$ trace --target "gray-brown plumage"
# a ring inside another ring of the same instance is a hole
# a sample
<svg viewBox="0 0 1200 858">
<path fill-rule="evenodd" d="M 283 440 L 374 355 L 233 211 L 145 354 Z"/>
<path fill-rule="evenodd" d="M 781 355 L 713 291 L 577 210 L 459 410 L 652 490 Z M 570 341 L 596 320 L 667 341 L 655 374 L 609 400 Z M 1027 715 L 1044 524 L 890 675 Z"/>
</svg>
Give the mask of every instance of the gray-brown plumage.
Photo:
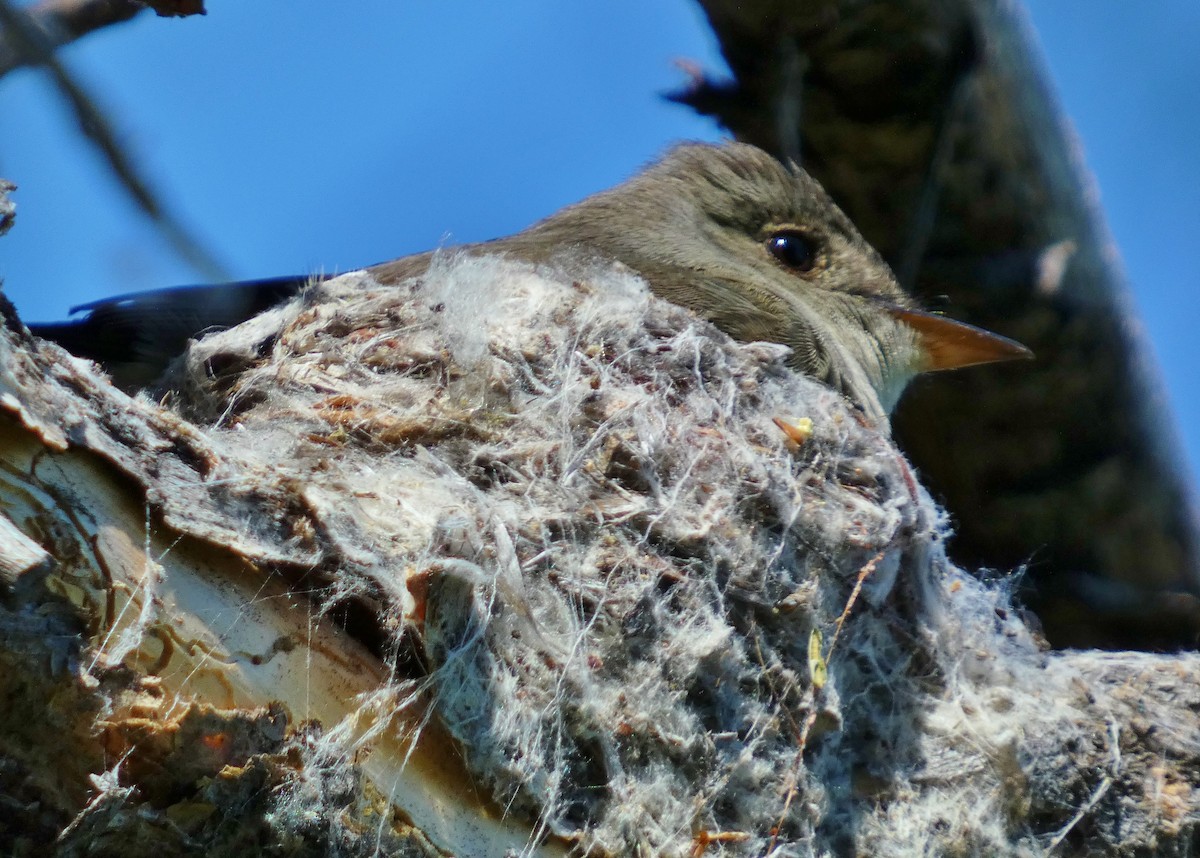
<svg viewBox="0 0 1200 858">
<path fill-rule="evenodd" d="M 469 253 L 498 253 L 538 264 L 569 256 L 622 263 L 639 274 L 658 297 L 688 307 L 737 339 L 777 341 L 793 348 L 792 365 L 842 392 L 871 418 L 882 421 L 916 373 L 1029 355 L 1022 346 L 991 334 L 916 310 L 883 261 L 813 179 L 797 167 L 786 167 L 756 147 L 737 143 L 721 145 L 683 144 L 622 185 L 581 201 L 513 236 L 464 248 Z M 143 331 L 129 342 L 154 342 L 161 361 L 164 337 L 192 336 L 205 327 L 197 313 L 173 308 L 161 331 Z M 433 255 L 427 252 L 374 266 L 368 271 L 385 285 L 424 273 Z M 93 308 L 92 317 L 130 316 L 139 309 L 137 297 Z M 165 329 L 183 317 L 190 323 L 187 332 Z M 142 307 L 138 324 L 155 324 Z M 47 326 L 36 332 L 59 335 Z M 72 344 L 89 338 L 73 336 Z"/>
</svg>

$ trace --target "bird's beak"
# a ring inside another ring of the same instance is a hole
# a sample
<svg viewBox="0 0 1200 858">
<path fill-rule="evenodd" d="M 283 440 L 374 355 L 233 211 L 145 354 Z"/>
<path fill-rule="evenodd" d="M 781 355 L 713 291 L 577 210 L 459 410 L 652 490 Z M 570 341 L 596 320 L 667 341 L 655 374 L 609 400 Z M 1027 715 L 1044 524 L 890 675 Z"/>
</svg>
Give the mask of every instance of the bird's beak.
<svg viewBox="0 0 1200 858">
<path fill-rule="evenodd" d="M 1032 351 L 1018 342 L 971 325 L 930 313 L 898 307 L 888 307 L 889 312 L 897 319 L 905 323 L 918 334 L 923 358 L 919 371 L 939 371 L 1008 360 L 1033 358 Z"/>
</svg>

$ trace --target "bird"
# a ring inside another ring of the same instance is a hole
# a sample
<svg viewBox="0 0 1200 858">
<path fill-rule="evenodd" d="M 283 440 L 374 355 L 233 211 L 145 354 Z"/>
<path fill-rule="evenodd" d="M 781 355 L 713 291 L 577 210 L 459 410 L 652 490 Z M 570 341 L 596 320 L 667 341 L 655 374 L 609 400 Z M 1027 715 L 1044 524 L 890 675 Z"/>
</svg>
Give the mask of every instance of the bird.
<svg viewBox="0 0 1200 858">
<path fill-rule="evenodd" d="M 911 379 L 922 373 L 1032 357 L 1030 350 L 1016 341 L 923 309 L 903 290 L 887 265 L 815 179 L 793 162 L 785 163 L 749 143 L 681 143 L 623 183 L 583 199 L 511 236 L 462 246 L 464 253 L 499 255 L 535 264 L 551 264 L 567 255 L 591 261 L 620 263 L 640 276 L 656 296 L 687 308 L 739 341 L 771 341 L 790 347 L 789 365 L 838 391 L 872 421 L 884 423 Z M 232 326 L 298 293 L 314 278 L 297 276 L 206 286 L 194 286 L 123 295 L 74 308 L 86 315 L 66 322 L 29 325 L 32 332 L 109 368 L 120 387 L 133 388 L 149 383 L 203 331 Z M 366 270 L 379 284 L 393 284 L 424 274 L 435 256 L 433 250 L 370 266 Z"/>
</svg>

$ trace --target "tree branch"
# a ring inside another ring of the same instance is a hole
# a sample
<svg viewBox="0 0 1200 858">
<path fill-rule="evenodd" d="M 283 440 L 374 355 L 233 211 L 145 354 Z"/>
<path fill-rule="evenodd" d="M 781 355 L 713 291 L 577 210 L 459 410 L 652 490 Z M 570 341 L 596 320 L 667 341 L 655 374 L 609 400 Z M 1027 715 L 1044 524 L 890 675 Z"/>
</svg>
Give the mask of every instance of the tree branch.
<svg viewBox="0 0 1200 858">
<path fill-rule="evenodd" d="M 805 164 L 925 303 L 1028 344 L 1038 357 L 1034 364 L 983 369 L 914 383 L 893 421 L 899 441 L 958 524 L 953 554 L 965 566 L 1010 569 L 1029 564 L 1026 595 L 1057 646 L 1192 648 L 1200 638 L 1200 540 L 1195 497 L 1147 345 L 1140 335 L 1109 235 L 1017 4 L 997 0 L 775 3 L 770 0 L 700 0 L 736 79 L 716 82 L 697 76 L 676 99 L 714 117 L 740 138 L 781 155 L 794 146 L 789 137 L 799 135 Z M 788 39 L 806 63 L 801 126 L 788 135 L 778 129 L 779 101 L 789 93 L 792 61 L 776 46 Z"/>
<path fill-rule="evenodd" d="M 137 0 L 41 0 L 22 9 L 29 19 L 29 25 L 41 33 L 44 42 L 55 48 L 68 44 L 96 30 L 127 21 L 148 8 L 153 8 L 159 16 L 185 16 L 205 13 L 202 0 L 163 0 L 144 2 Z M 37 63 L 37 59 L 26 52 L 8 32 L 0 32 L 0 77 L 21 66 Z"/>
</svg>

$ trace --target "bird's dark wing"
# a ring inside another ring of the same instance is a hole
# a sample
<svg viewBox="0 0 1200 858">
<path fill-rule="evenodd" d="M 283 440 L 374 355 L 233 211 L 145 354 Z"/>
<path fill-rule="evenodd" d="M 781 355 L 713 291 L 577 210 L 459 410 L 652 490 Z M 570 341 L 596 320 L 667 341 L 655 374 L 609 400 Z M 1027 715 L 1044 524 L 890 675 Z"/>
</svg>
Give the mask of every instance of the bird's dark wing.
<svg viewBox="0 0 1200 858">
<path fill-rule="evenodd" d="M 182 354 L 189 340 L 209 331 L 232 327 L 295 295 L 307 284 L 319 278 L 297 275 L 212 285 L 188 286 L 115 296 L 72 308 L 72 314 L 83 313 L 81 317 L 65 322 L 28 324 L 29 329 L 37 336 L 57 342 L 73 354 L 97 361 L 112 373 L 116 384 L 125 388 L 142 386 L 156 379 L 173 359 Z"/>
</svg>

